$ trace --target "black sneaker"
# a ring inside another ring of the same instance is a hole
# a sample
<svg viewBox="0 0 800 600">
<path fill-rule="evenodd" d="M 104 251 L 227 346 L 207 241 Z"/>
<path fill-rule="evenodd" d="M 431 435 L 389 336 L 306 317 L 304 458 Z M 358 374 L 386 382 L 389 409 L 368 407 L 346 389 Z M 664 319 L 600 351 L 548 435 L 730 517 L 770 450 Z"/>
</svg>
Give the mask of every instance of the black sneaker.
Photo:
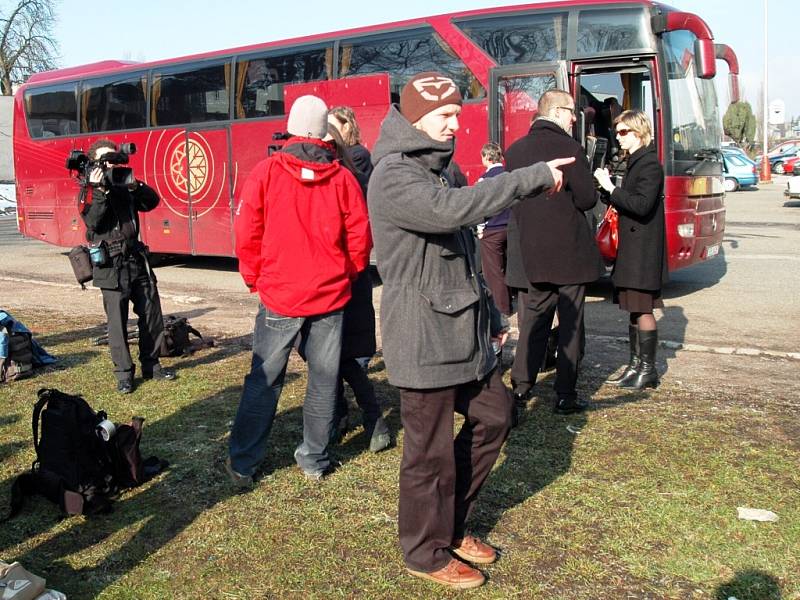
<svg viewBox="0 0 800 600">
<path fill-rule="evenodd" d="M 175 371 L 170 369 L 164 368 L 158 365 L 149 373 L 143 371 L 143 379 L 148 380 L 172 380 L 176 379 L 177 375 Z"/>
<path fill-rule="evenodd" d="M 529 399 L 533 397 L 534 393 L 534 388 L 532 387 L 525 388 L 521 386 L 514 388 L 512 394 L 515 402 L 525 404 Z"/>
<path fill-rule="evenodd" d="M 132 393 L 133 389 L 133 385 L 132 381 L 128 380 L 118 381 L 117 388 L 118 392 L 122 394 L 128 394 Z"/>
<path fill-rule="evenodd" d="M 576 397 L 574 398 L 559 398 L 555 406 L 554 411 L 557 414 L 562 415 L 566 415 L 581 412 L 587 409 L 589 404 L 585 401 Z"/>
</svg>

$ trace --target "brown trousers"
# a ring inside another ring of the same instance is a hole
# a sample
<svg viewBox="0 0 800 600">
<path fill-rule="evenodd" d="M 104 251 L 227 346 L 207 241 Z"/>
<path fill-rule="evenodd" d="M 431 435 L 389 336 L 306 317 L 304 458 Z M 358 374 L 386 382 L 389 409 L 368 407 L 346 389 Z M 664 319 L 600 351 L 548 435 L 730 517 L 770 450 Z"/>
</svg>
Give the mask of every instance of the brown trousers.
<svg viewBox="0 0 800 600">
<path fill-rule="evenodd" d="M 512 312 L 510 291 L 505 281 L 505 276 L 507 248 L 507 232 L 505 227 L 484 230 L 482 238 L 479 245 L 482 269 L 484 278 L 491 292 L 495 305 L 503 315 L 509 316 Z"/>
<path fill-rule="evenodd" d="M 403 455 L 400 470 L 399 511 L 399 538 L 406 565 L 413 570 L 432 572 L 445 566 L 452 557 L 448 550 L 454 540 L 464 536 L 466 522 L 478 492 L 492 468 L 509 433 L 513 401 L 501 378 L 499 370 L 495 368 L 485 379 L 449 387 L 432 389 L 400 389 L 402 423 L 404 430 Z M 457 436 L 453 439 L 454 411 L 464 416 L 465 421 Z"/>
</svg>

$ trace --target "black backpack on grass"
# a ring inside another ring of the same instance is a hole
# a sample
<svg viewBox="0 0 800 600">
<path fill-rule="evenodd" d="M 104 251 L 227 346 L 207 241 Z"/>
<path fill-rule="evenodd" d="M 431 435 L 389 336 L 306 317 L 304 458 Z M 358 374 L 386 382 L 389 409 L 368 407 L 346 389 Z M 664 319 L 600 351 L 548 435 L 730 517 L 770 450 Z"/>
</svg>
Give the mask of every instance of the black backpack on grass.
<svg viewBox="0 0 800 600">
<path fill-rule="evenodd" d="M 169 315 L 164 318 L 164 329 L 162 334 L 156 344 L 160 349 L 159 356 L 164 357 L 186 356 L 194 350 L 189 334 L 196 336 L 201 342 L 203 339 L 202 335 L 194 328 L 189 324 L 187 318 Z"/>
<path fill-rule="evenodd" d="M 100 424 L 108 418 L 103 411 L 95 412 L 81 396 L 67 395 L 55 389 L 40 389 L 33 411 L 32 428 L 36 458 L 30 471 L 18 477 L 12 487 L 11 511 L 7 519 L 16 515 L 21 509 L 26 496 L 40 494 L 57 504 L 67 515 L 104 513 L 111 511 L 111 502 L 121 489 L 139 485 L 149 476 L 162 469 L 166 464 L 154 458 L 142 461 L 139 447 L 143 419 L 135 417 L 129 425 L 116 425 L 116 432 L 104 439 Z M 153 460 L 158 463 L 158 469 L 148 471 L 146 462 L 153 466 Z"/>
</svg>

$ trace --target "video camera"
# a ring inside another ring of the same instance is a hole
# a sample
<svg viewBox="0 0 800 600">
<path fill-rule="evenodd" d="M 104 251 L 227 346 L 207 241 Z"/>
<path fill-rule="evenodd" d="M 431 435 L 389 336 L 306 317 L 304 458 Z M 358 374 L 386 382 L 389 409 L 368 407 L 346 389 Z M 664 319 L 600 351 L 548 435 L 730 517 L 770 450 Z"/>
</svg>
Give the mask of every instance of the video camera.
<svg viewBox="0 0 800 600">
<path fill-rule="evenodd" d="M 119 151 L 106 153 L 96 160 L 91 160 L 83 150 L 77 149 L 71 151 L 66 161 L 66 168 L 70 171 L 76 171 L 78 180 L 82 186 L 89 185 L 97 187 L 132 189 L 136 184 L 132 168 L 117 166 L 128 164 L 130 155 L 136 153 L 136 147 L 134 143 L 124 143 L 119 146 Z M 99 182 L 95 183 L 90 182 L 89 174 L 96 168 L 100 168 L 103 172 L 103 176 Z"/>
</svg>

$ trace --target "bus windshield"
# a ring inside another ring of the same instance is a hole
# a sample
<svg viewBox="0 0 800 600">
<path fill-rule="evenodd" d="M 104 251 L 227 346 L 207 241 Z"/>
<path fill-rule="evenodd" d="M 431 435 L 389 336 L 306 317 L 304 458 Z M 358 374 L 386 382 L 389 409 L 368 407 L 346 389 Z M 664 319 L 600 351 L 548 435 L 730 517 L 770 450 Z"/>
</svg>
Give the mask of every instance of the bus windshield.
<svg viewBox="0 0 800 600">
<path fill-rule="evenodd" d="M 713 80 L 697 78 L 695 73 L 693 48 L 695 37 L 691 32 L 684 30 L 663 33 L 664 55 L 667 70 L 668 94 L 672 128 L 671 141 L 675 170 L 674 174 L 680 174 L 690 166 L 686 162 L 695 163 L 705 155 L 709 149 L 716 149 L 720 147 L 721 131 L 716 91 Z"/>
</svg>

